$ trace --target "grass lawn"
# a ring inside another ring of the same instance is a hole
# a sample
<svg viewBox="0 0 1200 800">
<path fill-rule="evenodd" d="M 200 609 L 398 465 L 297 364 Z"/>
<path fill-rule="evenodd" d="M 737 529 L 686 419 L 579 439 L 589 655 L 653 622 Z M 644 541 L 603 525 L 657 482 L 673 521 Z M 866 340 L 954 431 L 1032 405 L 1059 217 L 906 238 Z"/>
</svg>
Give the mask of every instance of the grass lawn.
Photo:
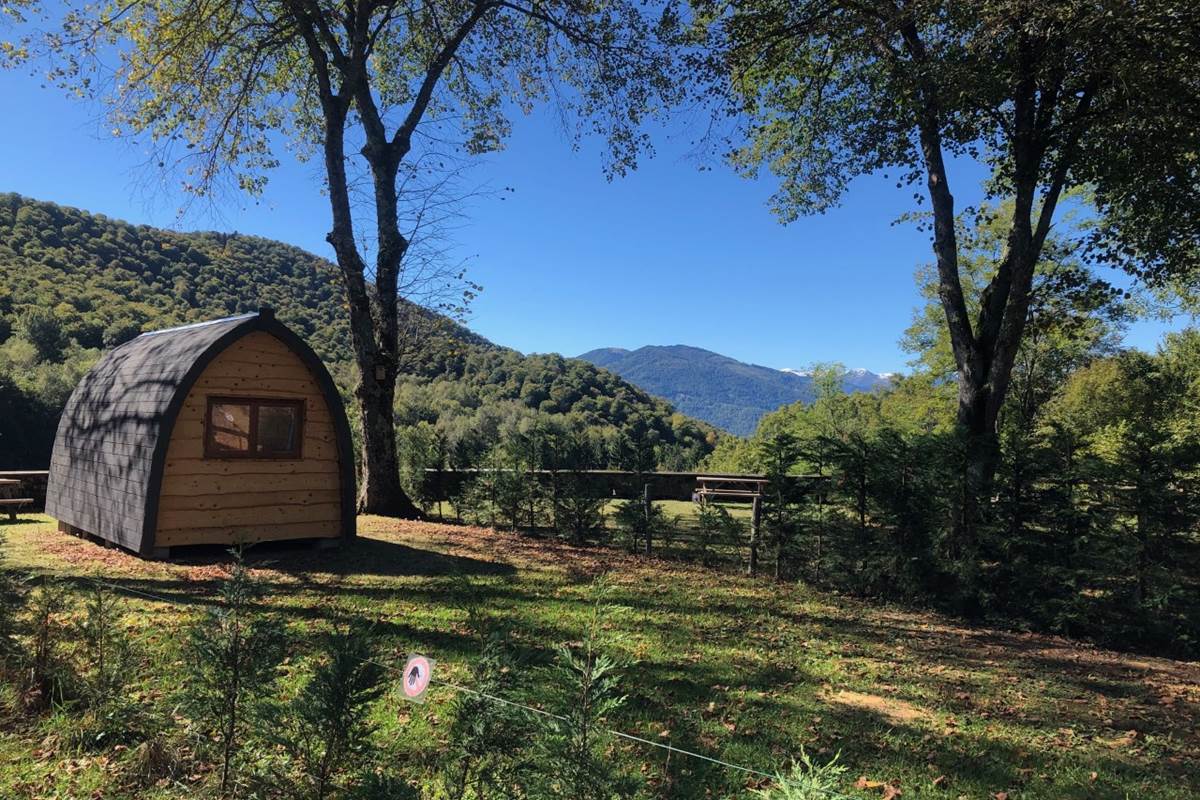
<svg viewBox="0 0 1200 800">
<path fill-rule="evenodd" d="M 288 619 L 299 639 L 336 613 L 375 619 L 379 634 L 394 652 L 421 651 L 438 661 L 429 703 L 411 706 L 390 695 L 381 704 L 379 738 L 415 776 L 435 762 L 448 722 L 444 708 L 453 691 L 435 680 L 469 681 L 465 667 L 479 648 L 465 628 L 463 585 L 452 573 L 469 576 L 486 608 L 512 625 L 514 643 L 534 666 L 548 661 L 552 646 L 577 639 L 597 575 L 606 574 L 620 608 L 609 620 L 634 663 L 625 673 L 629 703 L 611 725 L 630 733 L 770 772 L 786 765 L 801 746 L 820 761 L 839 755 L 849 770 L 842 790 L 850 797 L 883 797 L 888 783 L 910 798 L 1195 798 L 1200 790 L 1200 664 L 1120 654 L 1046 636 L 967 628 L 955 621 L 674 562 L 639 559 L 613 549 L 585 549 L 482 529 L 361 517 L 359 541 L 343 551 L 276 549 L 256 554 L 251 564 L 270 588 L 270 605 Z M 177 665 L 177 630 L 213 590 L 221 569 L 217 555 L 162 565 L 58 534 L 45 517 L 5 527 L 12 566 L 79 580 L 99 575 L 130 589 L 170 598 L 169 604 L 129 596 L 129 620 L 146 654 L 144 692 L 164 694 Z M 114 789 L 122 753 L 84 754 L 47 735 L 45 720 L 0 722 L 0 798 L 134 797 Z M 646 776 L 649 796 L 680 798 L 745 797 L 746 775 L 627 741 L 614 741 L 614 753 Z M 139 793 L 138 797 L 184 798 L 193 794 L 186 780 Z M 538 672 L 533 669 L 520 700 L 539 704 Z"/>
</svg>

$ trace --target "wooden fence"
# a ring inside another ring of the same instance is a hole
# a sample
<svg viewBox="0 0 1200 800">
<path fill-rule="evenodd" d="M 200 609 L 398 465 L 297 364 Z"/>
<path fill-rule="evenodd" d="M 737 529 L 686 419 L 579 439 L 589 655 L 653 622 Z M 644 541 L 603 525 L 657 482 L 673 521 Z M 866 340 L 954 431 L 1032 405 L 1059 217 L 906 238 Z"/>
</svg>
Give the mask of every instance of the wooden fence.
<svg viewBox="0 0 1200 800">
<path fill-rule="evenodd" d="M 648 485 L 651 500 L 692 500 L 700 478 L 765 479 L 766 475 L 699 472 L 660 472 L 642 473 L 618 470 L 585 470 L 576 472 L 561 471 L 557 474 L 585 475 L 594 482 L 597 494 L 616 499 L 639 499 L 644 497 Z M 426 469 L 425 496 L 434 501 L 447 501 L 458 495 L 465 483 L 489 472 L 489 470 L 470 469 L 446 470 Z M 806 493 L 814 486 L 829 481 L 827 477 L 806 475 L 788 477 Z M 557 472 L 550 470 L 523 471 L 544 485 L 549 485 Z"/>
<path fill-rule="evenodd" d="M 616 470 L 555 471 L 533 470 L 520 473 L 544 486 L 551 486 L 558 475 L 584 476 L 591 482 L 594 496 L 623 500 L 642 500 L 648 518 L 652 502 L 667 500 L 683 501 L 706 500 L 720 504 L 745 507 L 739 533 L 722 536 L 703 531 L 695 519 L 667 519 L 665 529 L 638 542 L 627 542 L 626 546 L 646 552 L 687 554 L 709 560 L 740 562 L 751 575 L 757 572 L 762 551 L 762 535 L 760 527 L 761 498 L 756 493 L 768 479 L 765 475 L 703 472 L 660 472 L 644 473 Z M 433 470 L 426 470 L 425 497 L 438 505 L 457 496 L 467 482 L 495 471 L 489 470 Z M 828 476 L 800 475 L 788 477 L 794 498 L 824 498 L 831 480 Z M 521 528 L 531 534 L 553 534 L 553 528 L 527 523 Z"/>
</svg>

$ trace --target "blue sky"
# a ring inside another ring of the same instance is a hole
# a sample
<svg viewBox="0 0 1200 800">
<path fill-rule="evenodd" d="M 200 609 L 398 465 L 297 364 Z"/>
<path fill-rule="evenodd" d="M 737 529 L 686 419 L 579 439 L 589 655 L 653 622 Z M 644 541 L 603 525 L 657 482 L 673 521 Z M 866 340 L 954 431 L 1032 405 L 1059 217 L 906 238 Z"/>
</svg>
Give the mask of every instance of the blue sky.
<svg viewBox="0 0 1200 800">
<path fill-rule="evenodd" d="M 840 209 L 782 227 L 767 210 L 772 180 L 743 180 L 721 165 L 703 172 L 689 156 L 689 133 L 685 120 L 670 125 L 657 140 L 658 155 L 628 177 L 608 182 L 602 174 L 599 142 L 586 142 L 577 153 L 557 125 L 545 115 L 517 118 L 507 150 L 479 159 L 466 176 L 467 183 L 493 190 L 466 202 L 464 223 L 454 231 L 451 258 L 466 261 L 470 277 L 484 286 L 467 324 L 495 342 L 527 352 L 560 352 L 570 356 L 605 345 L 632 348 L 648 344 L 690 344 L 770 367 L 799 367 L 823 360 L 882 371 L 902 370 L 908 358 L 896 344 L 919 300 L 912 280 L 915 266 L 931 259 L 927 235 L 892 221 L 914 208 L 911 191 L 881 177 L 856 180 Z M 0 73 L 0 95 L 9 109 L 20 109 L 0 131 L 0 188 L 136 222 L 178 228 L 235 230 L 282 240 L 328 256 L 329 212 L 314 165 L 298 165 L 287 155 L 262 199 L 229 196 L 215 214 L 194 212 L 179 221 L 175 212 L 182 198 L 149 188 L 143 154 L 129 144 L 111 139 L 96 107 L 69 99 L 22 72 Z M 1145 321 L 1132 327 L 1126 343 L 1151 349 L 1169 325 Z M 953 186 L 960 206 L 976 198 L 978 169 L 961 164 Z"/>
</svg>

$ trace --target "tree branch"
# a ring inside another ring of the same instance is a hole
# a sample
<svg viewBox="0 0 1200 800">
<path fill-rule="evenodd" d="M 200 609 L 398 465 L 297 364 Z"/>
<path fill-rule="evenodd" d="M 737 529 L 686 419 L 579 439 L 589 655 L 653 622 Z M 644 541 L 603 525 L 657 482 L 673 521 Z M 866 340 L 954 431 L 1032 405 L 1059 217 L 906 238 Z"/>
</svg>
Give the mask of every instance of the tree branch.
<svg viewBox="0 0 1200 800">
<path fill-rule="evenodd" d="M 428 68 L 408 113 L 396 131 L 391 143 L 399 158 L 403 158 L 411 148 L 411 142 L 414 131 L 421 120 L 432 98 L 435 87 L 458 49 L 476 24 L 491 10 L 499 6 L 497 0 L 477 0 L 471 12 L 441 49 Z"/>
<path fill-rule="evenodd" d="M 940 132 L 940 106 L 935 89 L 923 73 L 927 64 L 926 48 L 912 19 L 903 19 L 899 27 L 905 46 L 918 69 L 917 83 L 919 99 L 918 129 L 921 148 L 926 165 L 928 189 L 934 214 L 934 247 L 939 278 L 939 295 L 945 314 L 958 370 L 969 380 L 977 379 L 982 367 L 963 292 L 958 267 L 958 250 L 955 226 L 954 200 L 949 188 Z"/>
</svg>

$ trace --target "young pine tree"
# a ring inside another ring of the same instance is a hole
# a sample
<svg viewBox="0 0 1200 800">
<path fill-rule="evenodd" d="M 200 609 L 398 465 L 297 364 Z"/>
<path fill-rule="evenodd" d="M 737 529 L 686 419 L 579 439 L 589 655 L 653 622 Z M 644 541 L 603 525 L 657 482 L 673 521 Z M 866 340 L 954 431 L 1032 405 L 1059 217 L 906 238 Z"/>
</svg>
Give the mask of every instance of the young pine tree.
<svg viewBox="0 0 1200 800">
<path fill-rule="evenodd" d="M 372 726 L 369 719 L 370 708 L 383 692 L 383 668 L 374 661 L 374 650 L 368 634 L 357 628 L 341 628 L 326 637 L 322 655 L 292 703 L 282 743 L 299 769 L 304 794 L 317 800 L 323 800 L 340 787 L 347 776 L 353 774 L 369 751 Z"/>
<path fill-rule="evenodd" d="M 19 617 L 24 602 L 23 585 L 18 575 L 9 569 L 6 564 L 6 539 L 0 531 L 0 678 L 4 675 L 17 659 L 20 649 L 17 638 Z"/>
<path fill-rule="evenodd" d="M 182 706 L 200 726 L 206 737 L 217 743 L 221 777 L 220 790 L 224 797 L 235 793 L 234 776 L 236 760 L 251 733 L 271 708 L 269 697 L 277 667 L 283 657 L 285 640 L 283 627 L 274 619 L 259 612 L 254 606 L 263 594 L 262 588 L 245 567 L 240 553 L 235 553 L 234 561 L 220 589 L 221 605 L 207 609 L 188 633 L 184 656 L 187 671 L 182 688 Z"/>
<path fill-rule="evenodd" d="M 799 757 L 793 764 L 790 772 L 786 774 L 778 774 L 770 787 L 752 790 L 754 796 L 763 800 L 826 800 L 840 796 L 840 786 L 847 768 L 839 763 L 837 756 L 825 764 L 817 764 L 801 747 Z"/>
<path fill-rule="evenodd" d="M 553 470 L 552 501 L 554 520 L 559 533 L 577 545 L 585 544 L 588 536 L 601 531 L 604 523 L 603 511 L 608 499 L 599 491 L 593 476 L 587 471 L 599 468 L 603 463 L 602 445 L 589 430 L 578 426 L 568 426 L 554 434 L 549 449 L 549 464 Z"/>
<path fill-rule="evenodd" d="M 732 516 L 725 507 L 712 503 L 702 502 L 697 504 L 697 528 L 692 555 L 706 565 L 714 562 L 716 555 L 713 550 L 714 545 L 743 541 L 745 537 L 745 527 L 742 522 Z"/>
<path fill-rule="evenodd" d="M 782 431 L 760 443 L 760 459 L 764 466 L 768 482 L 764 498 L 764 512 L 762 516 L 762 524 L 767 540 L 773 544 L 776 552 L 775 576 L 778 580 L 788 573 L 788 565 L 793 560 L 799 526 L 796 491 L 789 474 L 802 455 L 801 445 L 795 436 Z"/>
<path fill-rule="evenodd" d="M 110 748 L 114 743 L 143 741 L 145 731 L 155 728 L 155 722 L 144 707 L 133 699 L 126 690 L 136 669 L 135 651 L 131 639 L 121 623 L 122 605 L 116 594 L 97 581 L 84 598 L 84 615 L 74 626 L 74 633 L 80 646 L 75 671 L 78 678 L 79 697 L 87 707 L 75 728 L 80 743 L 92 748 Z"/>
<path fill-rule="evenodd" d="M 649 502 L 642 498 L 621 501 L 615 507 L 613 518 L 617 528 L 621 533 L 622 543 L 629 552 L 643 551 L 651 552 L 650 542 L 658 542 L 660 546 L 666 547 L 670 545 L 678 518 L 668 517 L 660 504 Z"/>
<path fill-rule="evenodd" d="M 477 693 L 458 693 L 450 703 L 452 718 L 441 778 L 443 794 L 449 800 L 505 800 L 527 796 L 528 759 L 524 743 L 529 741 L 531 732 L 526 718 L 518 709 L 483 696 L 504 697 L 512 694 L 521 671 L 504 632 L 480 612 L 477 603 L 468 606 L 468 625 L 480 644 L 480 658 L 471 665 L 472 687 Z"/>
<path fill-rule="evenodd" d="M 131 642 L 120 625 L 121 607 L 115 594 L 98 582 L 93 585 L 86 599 L 83 619 L 76 624 L 76 631 L 81 644 L 85 663 L 81 673 L 84 693 L 90 706 L 104 708 L 118 701 L 127 682 L 132 656 Z"/>
<path fill-rule="evenodd" d="M 604 633 L 604 622 L 612 607 L 606 603 L 607 587 L 601 584 L 596 587 L 597 596 L 578 647 L 559 645 L 554 663 L 546 671 L 544 682 L 549 688 L 550 708 L 557 715 L 547 719 L 547 731 L 539 745 L 537 797 L 579 800 L 609 800 L 631 796 L 636 788 L 635 779 L 622 772 L 607 749 L 612 737 L 606 731 L 608 720 L 625 704 L 626 696 L 620 692 L 621 671 L 625 663 L 605 650 L 618 642 Z"/>
<path fill-rule="evenodd" d="M 26 705 L 33 708 L 44 708 L 63 699 L 64 690 L 70 673 L 62 653 L 65 626 L 64 619 L 70 610 L 72 598 L 64 585 L 45 579 L 29 596 L 28 607 L 30 648 L 27 654 Z"/>
</svg>

